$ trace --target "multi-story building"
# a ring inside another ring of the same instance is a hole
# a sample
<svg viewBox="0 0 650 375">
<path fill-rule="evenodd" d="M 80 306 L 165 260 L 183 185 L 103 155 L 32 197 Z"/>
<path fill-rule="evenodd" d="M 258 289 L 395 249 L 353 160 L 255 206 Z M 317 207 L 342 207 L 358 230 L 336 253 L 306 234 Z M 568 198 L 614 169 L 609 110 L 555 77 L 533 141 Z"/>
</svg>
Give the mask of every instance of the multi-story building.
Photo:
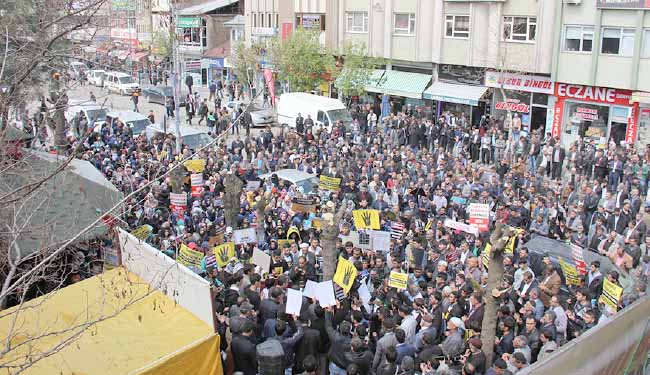
<svg viewBox="0 0 650 375">
<path fill-rule="evenodd" d="M 274 37 L 279 35 L 283 38 L 288 37 L 297 26 L 320 32 L 320 40 L 325 45 L 326 15 L 326 5 L 329 0 L 296 0 L 292 1 L 274 0 L 248 0 L 245 5 L 246 27 L 246 39 L 250 45 L 265 45 Z"/>
<path fill-rule="evenodd" d="M 230 40 L 232 27 L 226 23 L 233 20 L 235 16 L 243 14 L 244 6 L 244 0 L 214 0 L 210 1 L 204 1 L 178 10 L 177 21 L 177 35 L 180 39 L 179 50 L 180 60 L 183 80 L 188 75 L 192 75 L 194 85 L 205 86 L 212 80 L 219 78 L 223 75 L 225 58 L 230 55 Z"/>
<path fill-rule="evenodd" d="M 327 3 L 327 42 L 332 49 L 340 49 L 345 41 L 363 42 L 372 56 L 385 58 L 389 62 L 384 72 L 376 72 L 374 84 L 368 87 L 370 92 L 389 94 L 396 105 L 431 106 L 437 114 L 447 111 L 467 114 L 476 121 L 485 113 L 491 111 L 498 116 L 505 116 L 507 109 L 517 112 L 527 130 L 545 127 L 552 85 L 548 76 L 551 71 L 553 36 L 556 0 L 510 0 L 496 1 L 440 0 L 423 1 L 419 0 L 334 0 Z M 524 74 L 533 84 L 521 79 Z"/>
<path fill-rule="evenodd" d="M 555 95 L 557 99 L 553 113 L 552 134 L 561 138 L 564 146 L 580 138 L 593 141 L 602 146 L 611 141 L 633 143 L 644 148 L 650 141 L 650 75 L 642 73 L 650 70 L 650 5 L 648 1 L 638 0 L 623 1 L 613 0 L 582 1 L 577 0 L 566 0 L 556 8 L 556 27 L 554 48 L 555 54 L 552 66 L 552 75 L 556 83 Z"/>
</svg>

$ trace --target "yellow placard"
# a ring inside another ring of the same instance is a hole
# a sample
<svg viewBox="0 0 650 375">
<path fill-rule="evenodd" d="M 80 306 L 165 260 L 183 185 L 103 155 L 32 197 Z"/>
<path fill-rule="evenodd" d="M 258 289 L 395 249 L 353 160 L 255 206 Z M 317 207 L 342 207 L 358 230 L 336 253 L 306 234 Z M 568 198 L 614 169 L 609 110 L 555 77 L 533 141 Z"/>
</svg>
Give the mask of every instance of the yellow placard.
<svg viewBox="0 0 650 375">
<path fill-rule="evenodd" d="M 353 263 L 341 257 L 339 257 L 337 268 L 334 276 L 333 281 L 341 287 L 345 291 L 346 295 L 350 290 L 352 286 L 357 275 L 357 270 Z"/>
<path fill-rule="evenodd" d="M 566 281 L 567 285 L 573 285 L 580 286 L 580 280 L 578 272 L 576 267 L 571 264 L 567 263 L 564 259 L 560 257 L 559 262 Z"/>
<path fill-rule="evenodd" d="M 603 291 L 598 301 L 605 304 L 610 307 L 613 311 L 617 311 L 618 306 L 623 290 L 623 288 L 611 282 L 605 278 L 603 281 Z"/>
<path fill-rule="evenodd" d="M 398 289 L 399 290 L 404 290 L 407 288 L 408 280 L 408 274 L 394 271 L 391 271 L 389 277 L 389 284 L 388 282 L 389 287 L 393 287 Z"/>
<path fill-rule="evenodd" d="M 312 220 L 312 228 L 316 229 L 317 230 L 321 230 L 322 228 L 322 220 L 319 218 L 315 218 L 313 219 Z"/>
<path fill-rule="evenodd" d="M 491 254 L 491 244 L 489 243 L 487 243 L 481 255 L 481 259 L 483 264 L 486 269 L 489 267 L 489 261 Z"/>
<path fill-rule="evenodd" d="M 141 241 L 143 241 L 147 239 L 152 232 L 153 228 L 149 225 L 143 225 L 133 230 L 130 234 L 132 235 Z"/>
<path fill-rule="evenodd" d="M 226 266 L 232 257 L 236 257 L 236 254 L 234 242 L 228 242 L 214 247 L 213 250 L 217 263 L 220 268 Z"/>
<path fill-rule="evenodd" d="M 278 242 L 278 249 L 283 249 L 285 244 L 292 245 L 290 244 L 295 243 L 295 241 L 290 239 L 279 239 Z"/>
<path fill-rule="evenodd" d="M 185 266 L 199 269 L 203 260 L 204 256 L 202 252 L 191 249 L 184 244 L 182 244 L 177 257 L 177 261 Z"/>
<path fill-rule="evenodd" d="M 379 210 L 354 210 L 353 212 L 354 224 L 357 230 L 366 229 L 373 229 L 377 230 L 380 229 L 380 225 Z"/>
<path fill-rule="evenodd" d="M 319 188 L 323 190 L 334 191 L 338 191 L 340 188 L 341 182 L 341 178 L 329 177 L 330 176 L 321 175 L 319 181 Z"/>
<path fill-rule="evenodd" d="M 205 160 L 203 159 L 194 159 L 192 160 L 188 160 L 184 162 L 184 165 L 188 171 L 195 173 L 200 173 L 204 171 L 205 169 Z"/>
</svg>

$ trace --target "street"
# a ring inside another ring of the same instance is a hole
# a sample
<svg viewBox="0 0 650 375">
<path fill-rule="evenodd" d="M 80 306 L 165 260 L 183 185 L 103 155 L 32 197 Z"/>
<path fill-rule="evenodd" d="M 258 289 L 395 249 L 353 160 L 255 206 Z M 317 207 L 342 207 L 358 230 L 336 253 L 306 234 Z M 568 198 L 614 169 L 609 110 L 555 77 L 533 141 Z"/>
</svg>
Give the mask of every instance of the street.
<svg viewBox="0 0 650 375">
<path fill-rule="evenodd" d="M 87 83 L 83 86 L 73 81 L 68 91 L 68 96 L 70 101 L 81 101 L 90 100 L 91 93 L 95 95 L 96 101 L 100 105 L 104 103 L 109 110 L 134 111 L 134 106 L 131 97 L 108 92 L 108 91 L 99 87 L 91 85 Z M 138 105 L 140 113 L 146 116 L 153 110 L 156 123 L 160 123 L 166 115 L 166 110 L 164 106 L 156 103 L 148 103 L 145 96 L 141 95 Z M 209 96 L 207 88 L 199 87 L 197 91 L 195 87 L 192 89 L 199 92 L 199 97 L 201 101 Z M 185 110 L 182 106 L 180 109 L 180 117 L 181 125 L 186 124 L 187 115 Z M 263 128 L 251 128 L 251 136 L 257 136 Z M 198 118 L 196 115 L 192 122 L 192 126 L 197 126 Z M 210 111 L 214 109 L 214 102 L 209 102 Z M 234 136 L 228 134 L 228 141 L 234 140 Z M 204 120 L 201 125 L 207 131 L 207 127 Z M 168 125 L 173 126 L 173 118 Z M 278 128 L 273 128 L 274 133 Z M 145 88 L 147 84 L 140 87 Z"/>
</svg>

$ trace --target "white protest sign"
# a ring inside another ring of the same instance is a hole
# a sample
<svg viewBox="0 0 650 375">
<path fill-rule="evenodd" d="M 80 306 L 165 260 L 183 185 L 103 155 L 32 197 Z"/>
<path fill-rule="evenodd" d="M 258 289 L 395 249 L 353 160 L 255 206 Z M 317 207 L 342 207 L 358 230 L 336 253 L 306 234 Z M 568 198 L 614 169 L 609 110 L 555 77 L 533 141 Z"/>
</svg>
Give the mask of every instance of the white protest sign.
<svg viewBox="0 0 650 375">
<path fill-rule="evenodd" d="M 490 210 L 488 204 L 476 203 L 472 203 L 468 205 L 469 219 L 469 223 L 474 226 L 478 228 L 480 232 L 489 231 L 489 226 Z"/>
<path fill-rule="evenodd" d="M 390 250 L 391 233 L 386 231 L 372 231 L 371 238 L 371 245 L 372 249 L 376 251 L 389 252 Z"/>
<path fill-rule="evenodd" d="M 359 296 L 362 301 L 364 306 L 366 309 L 366 311 L 370 312 L 371 310 L 370 304 L 371 298 L 371 294 L 366 283 L 361 283 L 360 287 L 358 288 L 358 292 Z"/>
<path fill-rule="evenodd" d="M 233 240 L 236 245 L 239 245 L 249 243 L 253 243 L 257 242 L 256 233 L 255 228 L 247 228 L 245 229 L 241 229 L 233 231 Z"/>
<path fill-rule="evenodd" d="M 286 308 L 286 313 L 290 315 L 294 315 L 296 316 L 300 315 L 301 305 L 302 307 L 302 295 L 299 290 L 292 289 L 288 289 Z"/>
<path fill-rule="evenodd" d="M 303 291 L 303 294 L 305 297 L 312 298 L 316 295 L 316 290 L 318 286 L 318 283 L 311 280 L 307 280 L 305 287 Z"/>
<path fill-rule="evenodd" d="M 269 272 L 271 263 L 271 256 L 256 248 L 253 253 L 251 260 L 251 263 L 256 265 L 259 266 L 262 272 Z"/>
<path fill-rule="evenodd" d="M 334 293 L 334 289 L 333 285 L 332 280 L 329 280 L 318 283 L 316 290 L 315 297 L 318 301 L 321 307 L 325 307 L 332 306 L 336 305 L 336 298 Z"/>
<path fill-rule="evenodd" d="M 478 236 L 478 228 L 471 225 L 470 225 L 449 219 L 445 219 L 444 226 L 455 230 L 459 230 L 473 235 Z"/>
</svg>

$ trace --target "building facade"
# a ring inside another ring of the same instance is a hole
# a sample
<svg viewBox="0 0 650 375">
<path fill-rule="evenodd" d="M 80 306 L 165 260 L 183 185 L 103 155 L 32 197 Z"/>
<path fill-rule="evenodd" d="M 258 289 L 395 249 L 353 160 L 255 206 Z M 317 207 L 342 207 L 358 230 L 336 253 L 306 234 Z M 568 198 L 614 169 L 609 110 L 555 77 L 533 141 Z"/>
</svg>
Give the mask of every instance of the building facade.
<svg viewBox="0 0 650 375">
<path fill-rule="evenodd" d="M 650 93 L 650 75 L 644 74 L 650 67 L 650 5 L 647 1 L 637 0 L 626 1 L 598 0 L 594 3 L 590 1 L 566 1 L 558 7 L 556 17 L 559 21 L 556 25 L 554 49 L 556 53 L 554 57 L 552 75 L 557 82 L 555 93 L 557 100 L 554 107 L 552 134 L 560 138 L 564 146 L 580 138 L 592 141 L 603 148 L 609 141 L 633 143 L 641 148 L 650 143 Z"/>
<path fill-rule="evenodd" d="M 402 100 L 396 98 L 398 105 L 430 106 L 439 114 L 445 111 L 468 113 L 476 122 L 481 114 L 490 113 L 505 116 L 508 108 L 518 110 L 524 126 L 536 129 L 545 127 L 548 113 L 549 96 L 554 90 L 549 85 L 552 61 L 552 51 L 556 1 L 548 0 L 461 1 L 457 0 L 336 0 L 328 2 L 327 17 L 330 23 L 327 32 L 327 44 L 337 51 L 349 40 L 365 44 L 372 56 L 385 58 L 390 62 L 381 78 L 387 82 L 369 88 L 377 93 L 393 93 L 399 91 L 399 85 L 408 86 L 407 81 L 419 83 L 405 88 L 410 94 Z M 516 83 L 515 78 L 525 75 L 547 88 L 542 88 Z M 418 93 L 422 86 L 429 87 Z"/>
</svg>

